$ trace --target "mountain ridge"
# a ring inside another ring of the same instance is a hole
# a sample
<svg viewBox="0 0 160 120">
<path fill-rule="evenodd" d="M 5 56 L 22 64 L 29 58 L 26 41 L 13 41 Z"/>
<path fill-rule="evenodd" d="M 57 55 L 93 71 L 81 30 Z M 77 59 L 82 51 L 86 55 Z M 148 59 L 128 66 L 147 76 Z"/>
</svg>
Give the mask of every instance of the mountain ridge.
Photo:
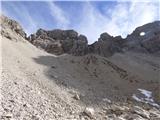
<svg viewBox="0 0 160 120">
<path fill-rule="evenodd" d="M 35 42 L 43 41 L 45 39 L 44 34 L 42 32 L 46 33 L 46 41 L 48 36 L 51 39 L 59 41 L 62 47 L 63 50 L 66 44 L 69 44 L 69 50 L 64 50 L 64 53 L 69 53 L 75 55 L 84 55 L 90 53 L 92 53 L 99 54 L 99 55 L 107 57 L 112 55 L 116 52 L 124 52 L 128 50 L 131 50 L 136 51 L 136 50 L 147 53 L 155 53 L 159 51 L 160 49 L 159 42 L 160 44 L 160 21 L 154 21 L 156 22 L 149 23 L 142 26 L 138 27 L 129 35 L 124 39 L 120 36 L 118 36 L 114 37 L 105 32 L 101 34 L 97 41 L 96 41 L 92 44 L 89 45 L 88 42 L 87 37 L 86 37 L 83 35 L 78 35 L 78 33 L 76 31 L 72 30 L 59 30 L 61 29 L 47 31 L 42 29 L 40 29 L 34 34 L 30 35 L 28 38 L 29 41 L 35 45 L 38 46 L 38 43 Z M 42 35 L 43 34 L 44 36 L 43 40 L 37 40 L 35 39 L 42 36 Z M 67 36 L 67 32 L 76 35 L 72 38 L 69 34 Z M 54 34 L 62 34 L 59 37 Z M 146 35 L 141 36 L 141 33 L 143 33 Z M 52 32 L 53 36 L 50 35 Z M 64 38 L 60 38 L 63 36 L 64 36 Z M 46 49 L 48 48 L 43 48 L 43 47 L 41 48 Z M 40 30 L 42 34 L 40 34 Z M 154 38 L 154 42 L 152 42 L 153 40 Z M 53 46 L 54 48 L 54 45 L 50 45 Z M 151 37 L 146 37 L 149 36 Z M 66 33 L 66 37 L 65 35 Z"/>
<path fill-rule="evenodd" d="M 3 20 L 8 26 L 27 40 L 35 46 L 45 50 L 46 51 L 53 54 L 60 55 L 64 53 L 68 53 L 74 55 L 82 56 L 87 54 L 92 53 L 100 55 L 106 57 L 112 56 L 114 53 L 118 52 L 133 51 L 137 51 L 147 53 L 158 53 L 159 55 L 160 47 L 160 21 L 156 21 L 151 23 L 146 24 L 136 28 L 135 30 L 124 39 L 120 36 L 116 36 L 114 37 L 105 32 L 101 34 L 97 41 L 96 41 L 92 44 L 88 44 L 88 42 L 87 37 L 79 33 L 72 29 L 70 30 L 63 30 L 59 29 L 49 30 L 45 30 L 41 28 L 37 30 L 37 32 L 28 36 L 28 38 L 26 34 L 20 25 L 15 21 L 8 18 L 3 15 L 2 16 Z M 142 32 L 145 35 L 141 35 Z"/>
</svg>

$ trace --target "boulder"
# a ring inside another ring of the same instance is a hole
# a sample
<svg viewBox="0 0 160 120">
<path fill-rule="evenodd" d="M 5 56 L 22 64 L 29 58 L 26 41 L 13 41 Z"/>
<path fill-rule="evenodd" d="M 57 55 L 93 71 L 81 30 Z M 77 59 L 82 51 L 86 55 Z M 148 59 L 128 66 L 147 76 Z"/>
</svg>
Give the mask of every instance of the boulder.
<svg viewBox="0 0 160 120">
<path fill-rule="evenodd" d="M 91 118 L 93 118 L 95 113 L 94 109 L 91 107 L 86 107 L 84 111 L 85 114 Z"/>
</svg>

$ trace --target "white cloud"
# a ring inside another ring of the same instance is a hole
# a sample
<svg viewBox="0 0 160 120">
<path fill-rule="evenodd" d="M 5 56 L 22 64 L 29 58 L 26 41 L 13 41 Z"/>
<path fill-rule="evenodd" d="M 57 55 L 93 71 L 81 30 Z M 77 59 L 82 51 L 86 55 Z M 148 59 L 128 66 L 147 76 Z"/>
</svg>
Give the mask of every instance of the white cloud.
<svg viewBox="0 0 160 120">
<path fill-rule="evenodd" d="M 107 32 L 113 36 L 122 35 L 122 37 L 126 37 L 128 33 L 129 34 L 137 27 L 150 22 L 154 22 L 153 21 L 158 19 L 158 5 L 154 3 L 148 2 L 138 2 L 134 1 L 129 4 L 125 2 L 118 2 L 118 4 L 112 9 L 105 8 L 106 12 L 108 11 L 110 14 L 110 18 L 104 14 L 103 14 L 95 7 L 89 2 L 84 6 L 83 11 L 83 18 L 81 22 L 77 28 L 76 28 L 79 32 L 84 34 L 88 37 L 89 43 L 92 43 L 98 39 L 99 35 L 103 32 Z"/>
<path fill-rule="evenodd" d="M 50 12 L 52 16 L 57 22 L 57 27 L 63 28 L 64 29 L 65 28 L 69 25 L 69 21 L 67 17 L 67 13 L 64 12 L 66 11 L 64 11 L 52 1 L 48 1 L 47 3 L 50 10 Z"/>
<path fill-rule="evenodd" d="M 83 34 L 85 34 L 89 40 L 89 44 L 90 43 L 94 42 L 99 36 L 101 32 L 102 34 L 102 30 L 103 32 L 107 31 L 105 29 L 104 23 L 108 21 L 106 17 L 101 14 L 88 2 L 88 4 L 87 2 L 82 10 L 82 14 L 81 18 L 82 18 L 81 22 L 77 25 L 75 29 L 80 33 Z"/>
</svg>

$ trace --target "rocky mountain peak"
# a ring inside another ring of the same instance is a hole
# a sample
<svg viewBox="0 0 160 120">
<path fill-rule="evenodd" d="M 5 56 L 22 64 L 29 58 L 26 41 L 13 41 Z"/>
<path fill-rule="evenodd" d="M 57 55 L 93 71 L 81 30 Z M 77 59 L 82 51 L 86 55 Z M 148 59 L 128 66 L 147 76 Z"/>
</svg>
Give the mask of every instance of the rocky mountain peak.
<svg viewBox="0 0 160 120">
<path fill-rule="evenodd" d="M 109 35 L 109 34 L 105 32 L 106 33 L 103 33 L 101 34 L 99 39 L 98 40 L 98 41 L 103 40 L 103 41 L 112 40 L 113 38 L 113 37 Z"/>
</svg>

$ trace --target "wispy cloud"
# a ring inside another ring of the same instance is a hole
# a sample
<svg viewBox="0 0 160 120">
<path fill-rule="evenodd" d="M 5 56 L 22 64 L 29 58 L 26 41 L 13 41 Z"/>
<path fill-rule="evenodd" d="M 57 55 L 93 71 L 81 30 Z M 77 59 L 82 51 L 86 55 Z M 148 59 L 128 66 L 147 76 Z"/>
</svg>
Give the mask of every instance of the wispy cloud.
<svg viewBox="0 0 160 120">
<path fill-rule="evenodd" d="M 46 2 L 50 10 L 50 12 L 52 16 L 52 18 L 56 20 L 57 22 L 57 26 L 61 28 L 67 28 L 70 22 L 69 21 L 67 17 L 67 13 L 64 12 L 66 11 L 64 11 L 57 5 L 53 2 L 51 1 L 47 1 L 49 2 Z"/>
<path fill-rule="evenodd" d="M 75 29 L 81 33 L 86 35 L 89 40 L 89 43 L 91 43 L 95 41 L 99 37 L 100 33 L 104 32 L 106 31 L 105 26 L 106 22 L 110 20 L 105 16 L 100 13 L 90 2 L 88 2 L 83 6 L 82 11 L 82 13 L 81 18 L 82 18 L 81 22 L 77 25 Z"/>
<path fill-rule="evenodd" d="M 22 26 L 27 34 L 29 35 L 30 34 L 37 29 L 37 23 L 38 25 L 37 21 L 34 20 L 33 17 L 29 12 L 24 5 L 20 4 L 16 3 L 18 4 L 9 4 L 9 6 L 13 13 L 14 11 L 16 15 L 15 16 L 6 9 L 4 9 L 2 10 L 3 14 L 14 17 L 16 20 L 21 22 L 24 21 L 22 22 L 27 24 L 26 25 L 22 24 Z M 25 22 L 26 21 L 28 22 Z"/>
<path fill-rule="evenodd" d="M 136 27 L 158 19 L 158 7 L 159 7 L 156 3 L 150 2 L 139 2 L 133 1 L 135 2 L 126 3 L 128 2 L 118 2 L 118 3 L 115 7 L 111 9 L 106 7 L 105 10 L 105 11 L 110 14 L 107 15 L 103 13 L 103 14 L 93 5 L 89 2 L 87 3 L 83 9 L 84 13 L 83 14 L 83 19 L 79 25 L 76 29 L 87 36 L 89 40 L 89 43 L 93 43 L 94 41 L 98 39 L 99 35 L 103 32 L 107 32 L 113 36 L 122 35 L 122 37 L 125 37 L 133 31 Z"/>
<path fill-rule="evenodd" d="M 33 5 L 32 9 L 24 3 L 22 4 L 17 3 L 7 4 L 8 8 L 9 9 L 4 9 L 5 14 L 9 16 L 12 16 L 21 23 L 28 34 L 35 32 L 39 27 L 52 28 L 68 29 L 72 29 L 72 28 L 83 34 L 87 36 L 89 43 L 92 43 L 98 39 L 101 33 L 106 32 L 114 36 L 121 35 L 125 37 L 129 34 L 138 26 L 145 24 L 149 22 L 153 22 L 155 20 L 160 20 L 160 15 L 159 8 L 160 3 L 156 2 L 159 0 L 141 0 L 141 3 L 137 0 L 113 0 L 111 1 L 115 1 L 113 5 L 109 7 L 108 4 L 112 3 L 110 2 L 104 2 L 103 0 L 103 11 L 100 11 L 100 8 L 95 5 L 95 2 L 80 2 L 82 3 L 79 8 L 78 7 L 73 5 L 72 8 L 63 8 L 67 2 L 57 2 L 49 1 L 42 3 L 42 1 L 40 5 L 37 5 L 37 3 L 29 3 Z M 37 9 L 42 10 L 34 13 L 35 9 Z M 45 14 L 46 12 L 45 19 L 43 14 L 43 17 L 41 11 L 45 11 L 42 13 Z M 97 2 L 98 5 L 101 2 Z M 12 8 L 13 12 L 10 10 Z M 36 18 L 35 20 L 36 16 L 37 14 L 37 20 Z M 32 10 L 33 9 L 33 13 L 31 12 Z M 70 4 L 72 4 L 71 1 Z M 30 11 L 28 10 L 31 9 Z M 15 12 L 16 14 L 13 13 Z"/>
</svg>

